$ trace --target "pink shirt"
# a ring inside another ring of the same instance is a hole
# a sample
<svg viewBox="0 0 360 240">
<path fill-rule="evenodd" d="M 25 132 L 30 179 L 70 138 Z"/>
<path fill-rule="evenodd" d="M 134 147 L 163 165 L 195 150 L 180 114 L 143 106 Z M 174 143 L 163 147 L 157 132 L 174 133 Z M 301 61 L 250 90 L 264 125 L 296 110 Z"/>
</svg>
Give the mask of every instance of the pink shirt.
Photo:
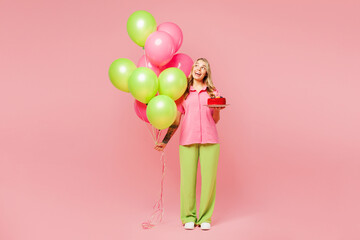
<svg viewBox="0 0 360 240">
<path fill-rule="evenodd" d="M 218 135 L 215 122 L 212 116 L 213 112 L 213 109 L 206 106 L 208 98 L 210 97 L 206 90 L 206 85 L 199 93 L 191 86 L 189 90 L 189 94 L 185 100 L 181 101 L 178 105 L 178 110 L 183 114 L 180 135 L 180 145 L 187 145 L 197 143 L 205 144 L 206 143 L 219 143 Z M 216 91 L 213 93 L 217 96 L 220 94 Z"/>
</svg>

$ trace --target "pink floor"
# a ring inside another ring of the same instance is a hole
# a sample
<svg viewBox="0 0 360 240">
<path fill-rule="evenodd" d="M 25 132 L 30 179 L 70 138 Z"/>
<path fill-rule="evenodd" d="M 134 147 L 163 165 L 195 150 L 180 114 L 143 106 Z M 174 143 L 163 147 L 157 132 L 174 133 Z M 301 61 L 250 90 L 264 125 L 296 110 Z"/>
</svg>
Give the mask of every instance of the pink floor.
<svg viewBox="0 0 360 240">
<path fill-rule="evenodd" d="M 184 230 L 179 219 L 178 196 L 176 187 L 170 188 L 171 177 L 166 175 L 164 201 L 165 209 L 163 222 L 151 229 L 145 230 L 140 225 L 151 215 L 153 203 L 157 200 L 158 182 L 152 179 L 144 186 L 127 182 L 127 188 L 120 184 L 110 186 L 105 182 L 98 182 L 88 179 L 78 171 L 59 169 L 51 175 L 39 172 L 34 168 L 26 168 L 24 163 L 12 167 L 8 166 L 8 173 L 2 172 L 2 184 L 0 199 L 1 214 L 0 235 L 3 240 L 27 240 L 50 239 L 54 240 L 71 239 L 101 240 L 124 239 L 182 239 L 187 238 L 210 239 L 279 240 L 356 240 L 360 236 L 359 219 L 359 207 L 355 198 L 356 193 L 349 190 L 346 197 L 345 190 L 341 194 L 317 191 L 317 186 L 326 187 L 324 185 L 297 183 L 292 182 L 291 186 L 296 188 L 288 189 L 286 184 L 275 185 L 263 183 L 268 187 L 272 187 L 273 194 L 268 194 L 264 187 L 243 187 L 243 198 L 238 194 L 231 200 L 230 187 L 225 187 L 227 181 L 225 177 L 219 180 L 217 203 L 214 213 L 211 231 L 203 231 L 199 228 L 192 230 Z M 111 181 L 111 170 L 107 179 Z M 259 191 L 254 196 L 253 191 Z M 59 174 L 64 178 L 57 178 Z M 26 178 L 33 180 L 26 182 Z M 331 187 L 336 188 L 334 182 Z"/>
</svg>

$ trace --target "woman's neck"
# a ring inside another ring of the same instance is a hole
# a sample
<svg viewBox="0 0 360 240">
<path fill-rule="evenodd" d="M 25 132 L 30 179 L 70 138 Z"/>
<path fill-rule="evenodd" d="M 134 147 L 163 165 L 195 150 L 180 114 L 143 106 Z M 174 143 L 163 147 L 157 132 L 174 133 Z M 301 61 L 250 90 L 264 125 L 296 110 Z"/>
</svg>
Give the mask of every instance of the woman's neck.
<svg viewBox="0 0 360 240">
<path fill-rule="evenodd" d="M 200 89 L 206 86 L 206 84 L 201 81 L 195 81 L 197 80 L 193 81 L 193 86 L 195 89 L 200 88 Z"/>
</svg>

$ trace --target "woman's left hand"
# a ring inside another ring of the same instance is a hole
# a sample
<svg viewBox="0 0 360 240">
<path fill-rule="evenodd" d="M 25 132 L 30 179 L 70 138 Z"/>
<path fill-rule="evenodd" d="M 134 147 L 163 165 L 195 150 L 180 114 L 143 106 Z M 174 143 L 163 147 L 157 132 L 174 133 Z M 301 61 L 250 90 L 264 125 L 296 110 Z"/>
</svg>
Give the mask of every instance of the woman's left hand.
<svg viewBox="0 0 360 240">
<path fill-rule="evenodd" d="M 224 109 L 226 107 L 213 107 L 212 106 L 213 110 L 212 116 L 216 124 L 220 119 L 220 110 Z"/>
<path fill-rule="evenodd" d="M 214 107 L 212 108 L 216 111 L 219 111 L 225 108 L 226 107 Z"/>
</svg>

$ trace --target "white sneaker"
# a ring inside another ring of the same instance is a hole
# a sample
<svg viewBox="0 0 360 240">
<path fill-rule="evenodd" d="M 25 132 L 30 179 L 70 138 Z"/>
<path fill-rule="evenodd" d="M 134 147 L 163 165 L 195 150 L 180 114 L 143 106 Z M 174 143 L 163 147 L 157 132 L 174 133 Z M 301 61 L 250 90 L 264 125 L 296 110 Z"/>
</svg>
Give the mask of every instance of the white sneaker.
<svg viewBox="0 0 360 240">
<path fill-rule="evenodd" d="M 201 229 L 204 230 L 210 230 L 211 226 L 210 223 L 204 222 L 202 223 L 201 224 Z"/>
<path fill-rule="evenodd" d="M 194 224 L 195 226 L 194 222 L 187 222 L 186 224 L 185 222 L 184 229 L 190 230 L 194 229 Z"/>
</svg>

